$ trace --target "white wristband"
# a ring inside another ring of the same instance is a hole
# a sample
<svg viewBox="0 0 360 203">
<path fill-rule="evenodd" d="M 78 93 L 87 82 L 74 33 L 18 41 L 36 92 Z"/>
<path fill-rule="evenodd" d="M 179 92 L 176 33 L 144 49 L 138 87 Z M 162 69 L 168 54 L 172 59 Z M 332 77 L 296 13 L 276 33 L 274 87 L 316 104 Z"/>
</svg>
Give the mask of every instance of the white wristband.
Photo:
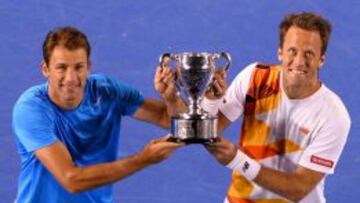
<svg viewBox="0 0 360 203">
<path fill-rule="evenodd" d="M 231 169 L 239 172 L 243 175 L 249 180 L 252 181 L 258 174 L 261 168 L 261 165 L 256 161 L 247 156 L 247 155 L 239 150 L 238 150 L 236 155 L 232 161 L 227 165 L 225 166 Z"/>
<path fill-rule="evenodd" d="M 223 100 L 223 98 L 218 99 L 214 100 L 207 99 L 205 96 L 201 103 L 201 107 L 207 112 L 211 115 L 217 115 L 219 108 Z"/>
</svg>

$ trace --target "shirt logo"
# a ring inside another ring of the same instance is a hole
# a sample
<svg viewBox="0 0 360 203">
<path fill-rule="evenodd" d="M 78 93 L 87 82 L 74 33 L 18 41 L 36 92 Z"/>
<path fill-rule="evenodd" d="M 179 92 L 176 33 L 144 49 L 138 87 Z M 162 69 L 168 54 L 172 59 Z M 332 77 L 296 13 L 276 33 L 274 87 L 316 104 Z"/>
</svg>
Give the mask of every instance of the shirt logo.
<svg viewBox="0 0 360 203">
<path fill-rule="evenodd" d="M 330 160 L 325 159 L 314 155 L 312 155 L 311 158 L 311 162 L 316 164 L 330 168 L 332 168 L 334 164 L 334 162 Z"/>
<path fill-rule="evenodd" d="M 245 172 L 249 169 L 250 165 L 246 160 L 243 166 L 242 170 Z"/>
<path fill-rule="evenodd" d="M 95 106 L 99 106 L 102 99 L 102 97 L 100 96 L 96 99 Z"/>
<path fill-rule="evenodd" d="M 309 129 L 304 127 L 300 127 L 299 131 L 303 134 L 306 135 L 311 131 Z"/>
</svg>

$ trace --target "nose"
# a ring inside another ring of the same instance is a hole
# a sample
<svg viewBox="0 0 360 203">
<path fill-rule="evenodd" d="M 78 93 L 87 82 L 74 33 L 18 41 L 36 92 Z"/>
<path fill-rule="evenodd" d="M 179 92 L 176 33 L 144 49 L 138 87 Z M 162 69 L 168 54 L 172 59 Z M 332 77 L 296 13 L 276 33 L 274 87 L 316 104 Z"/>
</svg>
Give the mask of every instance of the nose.
<svg viewBox="0 0 360 203">
<path fill-rule="evenodd" d="M 67 70 L 65 75 L 65 79 L 64 79 L 66 83 L 71 84 L 77 83 L 76 82 L 77 78 L 77 74 L 76 71 L 70 68 L 68 69 Z"/>
<path fill-rule="evenodd" d="M 306 62 L 306 60 L 304 54 L 298 53 L 294 58 L 294 62 L 296 66 L 304 66 Z"/>
</svg>

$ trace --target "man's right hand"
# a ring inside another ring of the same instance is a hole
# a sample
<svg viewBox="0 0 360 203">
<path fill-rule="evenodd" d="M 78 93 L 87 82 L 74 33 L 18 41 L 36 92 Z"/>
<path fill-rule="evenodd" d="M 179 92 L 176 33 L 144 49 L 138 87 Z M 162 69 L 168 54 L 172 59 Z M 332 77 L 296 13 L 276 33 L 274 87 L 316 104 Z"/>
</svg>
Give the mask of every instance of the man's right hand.
<svg viewBox="0 0 360 203">
<path fill-rule="evenodd" d="M 223 136 L 219 136 L 215 142 L 207 145 L 205 145 L 205 147 L 214 157 L 217 161 L 223 165 L 227 165 L 228 164 L 233 160 L 236 155 L 238 149 L 235 144 L 231 142 L 224 137 Z"/>
<path fill-rule="evenodd" d="M 183 143 L 177 143 L 168 141 L 170 134 L 167 135 L 159 139 L 153 140 L 148 143 L 140 153 L 140 155 L 142 158 L 142 160 L 148 164 L 155 164 L 160 162 L 168 158 L 174 151 L 180 147 L 185 146 L 185 144 Z"/>
</svg>

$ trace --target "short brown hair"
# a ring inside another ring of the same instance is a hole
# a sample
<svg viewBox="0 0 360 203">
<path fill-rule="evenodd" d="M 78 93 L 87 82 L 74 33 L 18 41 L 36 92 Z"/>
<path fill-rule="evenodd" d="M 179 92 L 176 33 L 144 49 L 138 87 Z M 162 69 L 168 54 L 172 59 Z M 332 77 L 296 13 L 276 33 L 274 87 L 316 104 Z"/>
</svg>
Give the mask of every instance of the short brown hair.
<svg viewBox="0 0 360 203">
<path fill-rule="evenodd" d="M 328 20 L 321 16 L 310 12 L 303 12 L 299 13 L 291 13 L 284 17 L 284 18 L 280 24 L 279 28 L 280 34 L 280 45 L 279 43 L 280 48 L 282 47 L 284 42 L 284 38 L 288 30 L 291 26 L 296 26 L 303 29 L 311 31 L 318 31 L 320 34 L 321 39 L 322 43 L 321 54 L 324 55 L 326 51 L 331 32 L 331 24 Z"/>
<path fill-rule="evenodd" d="M 91 49 L 89 42 L 85 34 L 78 30 L 77 28 L 69 26 L 65 26 L 67 27 L 60 27 L 50 31 L 47 35 L 44 42 L 43 43 L 43 58 L 46 64 L 48 64 L 51 56 L 52 52 L 56 46 L 62 46 L 70 50 L 74 50 L 80 48 L 84 48 L 86 52 L 88 58 L 89 60 Z"/>
</svg>

